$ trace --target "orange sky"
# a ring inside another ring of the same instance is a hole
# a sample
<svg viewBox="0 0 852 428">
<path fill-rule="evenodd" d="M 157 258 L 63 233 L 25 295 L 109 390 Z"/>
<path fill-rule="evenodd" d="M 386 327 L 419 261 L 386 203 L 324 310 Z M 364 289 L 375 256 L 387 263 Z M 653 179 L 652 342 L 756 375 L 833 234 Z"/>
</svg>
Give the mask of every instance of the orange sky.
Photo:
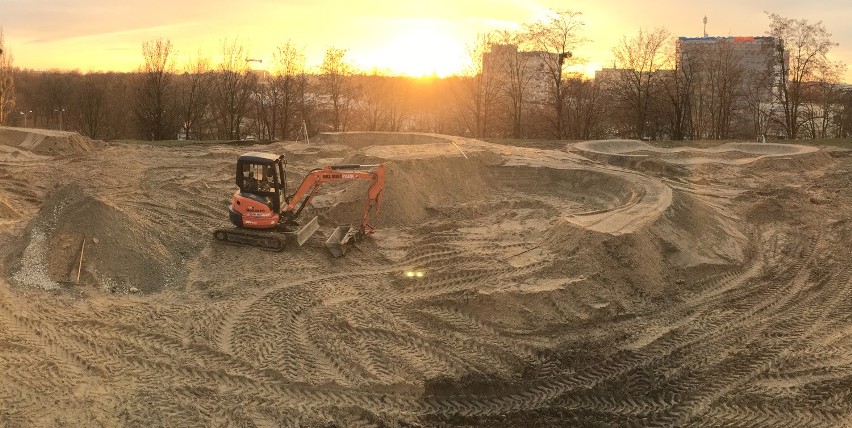
<svg viewBox="0 0 852 428">
<path fill-rule="evenodd" d="M 0 26 L 4 29 L 7 48 L 14 56 L 16 66 L 36 69 L 133 70 L 142 63 L 141 44 L 162 36 L 172 41 L 183 59 L 201 52 L 215 63 L 223 39 L 236 39 L 248 48 L 251 57 L 265 60 L 259 67 L 268 66 L 275 47 L 289 40 L 306 51 L 309 65 L 318 65 L 327 47 L 348 48 L 348 60 L 361 68 L 413 75 L 437 74 L 441 76 L 459 72 L 467 60 L 465 48 L 478 34 L 497 29 L 511 29 L 540 18 L 550 9 L 567 6 L 567 2 L 556 0 L 441 0 L 417 1 L 387 0 L 352 1 L 336 0 L 246 0 L 239 2 L 218 0 L 169 2 L 161 0 L 128 0 L 103 7 L 103 0 L 0 0 Z M 622 0 L 579 1 L 570 3 L 571 8 L 582 13 L 586 25 L 584 34 L 590 41 L 575 53 L 589 70 L 611 64 L 611 49 L 623 35 L 635 33 L 639 28 L 665 27 L 675 36 L 700 36 L 702 31 L 702 16 L 709 16 L 708 33 L 712 35 L 764 35 L 768 25 L 764 10 L 815 21 L 822 20 L 840 46 L 833 51 L 836 58 L 852 65 L 852 8 L 847 1 L 816 0 L 807 5 L 785 1 L 748 2 L 725 0 L 702 3 L 665 0 L 653 3 Z M 852 70 L 847 70 L 846 80 L 852 83 Z"/>
</svg>

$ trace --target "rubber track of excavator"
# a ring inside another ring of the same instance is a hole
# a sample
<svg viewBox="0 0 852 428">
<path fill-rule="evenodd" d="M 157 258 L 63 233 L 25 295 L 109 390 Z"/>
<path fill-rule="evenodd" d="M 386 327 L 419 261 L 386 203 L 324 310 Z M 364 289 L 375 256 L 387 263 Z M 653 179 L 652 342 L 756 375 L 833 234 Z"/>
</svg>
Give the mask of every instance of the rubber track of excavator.
<svg viewBox="0 0 852 428">
<path fill-rule="evenodd" d="M 256 247 L 268 251 L 282 251 L 286 246 L 288 239 L 286 235 L 266 231 L 262 232 L 256 232 L 243 229 L 221 229 L 214 232 L 215 239 L 220 242 L 232 245 Z"/>
</svg>

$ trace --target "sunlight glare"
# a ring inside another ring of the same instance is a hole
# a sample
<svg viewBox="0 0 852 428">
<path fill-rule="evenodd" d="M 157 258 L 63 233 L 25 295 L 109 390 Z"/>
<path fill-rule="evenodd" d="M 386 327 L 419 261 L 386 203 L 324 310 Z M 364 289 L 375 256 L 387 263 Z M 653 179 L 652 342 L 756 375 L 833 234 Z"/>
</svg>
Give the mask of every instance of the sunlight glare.
<svg viewBox="0 0 852 428">
<path fill-rule="evenodd" d="M 597 62 L 587 62 L 589 63 L 576 64 L 565 66 L 564 71 L 567 73 L 573 73 L 581 75 L 585 79 L 593 79 L 595 75 L 595 72 L 602 69 L 602 66 Z"/>
<path fill-rule="evenodd" d="M 412 77 L 422 77 L 435 75 L 439 77 L 443 77 L 461 73 L 465 59 L 464 43 L 457 40 L 449 33 L 435 25 L 427 23 L 417 23 L 419 24 L 396 36 L 392 42 L 384 49 L 376 53 L 375 57 L 369 60 L 375 67 L 388 70 L 390 74 L 400 74 Z"/>
</svg>

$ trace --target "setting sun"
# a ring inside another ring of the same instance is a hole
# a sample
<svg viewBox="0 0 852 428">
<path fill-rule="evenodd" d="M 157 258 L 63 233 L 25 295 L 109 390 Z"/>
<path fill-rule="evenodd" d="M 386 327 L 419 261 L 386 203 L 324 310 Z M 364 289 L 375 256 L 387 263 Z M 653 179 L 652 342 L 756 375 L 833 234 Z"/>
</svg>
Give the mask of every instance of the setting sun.
<svg viewBox="0 0 852 428">
<path fill-rule="evenodd" d="M 595 72 L 602 69 L 602 67 L 599 63 L 595 62 L 590 62 L 583 64 L 576 64 L 564 67 L 565 72 L 573 74 L 578 74 L 582 76 L 586 79 L 593 79 L 595 75 Z"/>
<path fill-rule="evenodd" d="M 440 22 L 421 20 L 413 20 L 407 23 L 406 28 L 397 34 L 384 45 L 373 51 L 367 52 L 361 56 L 353 55 L 355 61 L 361 63 L 365 69 L 375 69 L 390 74 L 420 77 L 435 75 L 442 77 L 460 73 L 466 63 L 464 42 L 453 37 L 452 33 L 441 26 Z"/>
</svg>

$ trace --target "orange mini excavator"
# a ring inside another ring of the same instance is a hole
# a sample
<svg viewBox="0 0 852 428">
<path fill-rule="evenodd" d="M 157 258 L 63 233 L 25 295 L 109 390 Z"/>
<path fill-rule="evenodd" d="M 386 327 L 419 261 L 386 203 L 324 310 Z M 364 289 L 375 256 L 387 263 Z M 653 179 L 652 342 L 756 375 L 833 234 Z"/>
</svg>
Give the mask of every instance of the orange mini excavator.
<svg viewBox="0 0 852 428">
<path fill-rule="evenodd" d="M 370 208 L 375 205 L 375 212 L 379 215 L 384 183 L 384 164 L 370 165 L 333 165 L 311 170 L 293 194 L 287 196 L 286 173 L 286 161 L 283 155 L 255 152 L 248 152 L 238 158 L 236 172 L 236 183 L 238 190 L 234 192 L 229 211 L 230 220 L 236 228 L 215 230 L 214 236 L 218 241 L 236 245 L 253 246 L 272 251 L 280 251 L 290 242 L 294 241 L 300 246 L 319 228 L 316 216 L 300 228 L 296 220 L 314 196 L 322 183 L 358 180 L 370 180 L 363 218 L 360 227 L 343 226 L 337 227 L 325 244 L 336 258 L 344 254 L 348 245 L 375 231 L 369 223 Z"/>
</svg>

